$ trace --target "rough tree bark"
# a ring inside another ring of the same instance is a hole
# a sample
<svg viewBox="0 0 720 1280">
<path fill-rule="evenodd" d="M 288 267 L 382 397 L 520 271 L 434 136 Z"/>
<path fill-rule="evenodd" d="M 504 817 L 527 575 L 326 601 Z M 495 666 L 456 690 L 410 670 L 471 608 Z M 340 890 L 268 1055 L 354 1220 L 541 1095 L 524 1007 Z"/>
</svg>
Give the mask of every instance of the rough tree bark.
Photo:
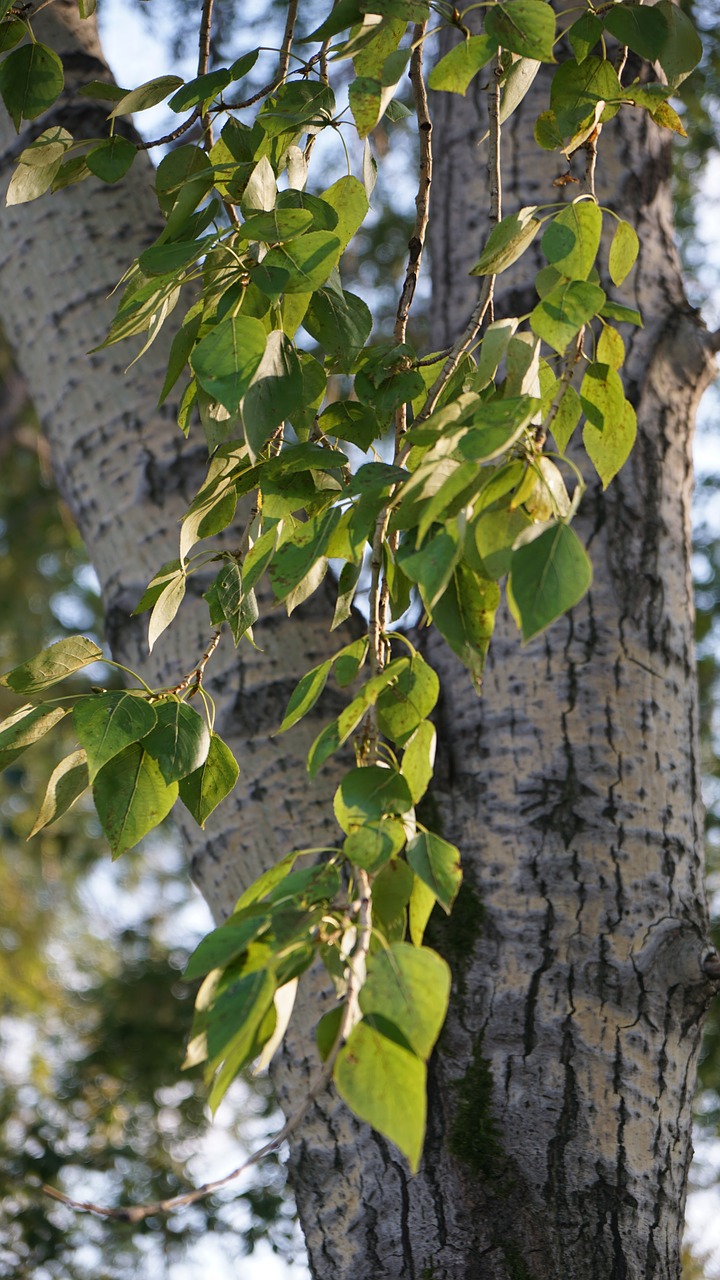
<svg viewBox="0 0 720 1280">
<path fill-rule="evenodd" d="M 684 296 L 672 240 L 667 142 L 638 115 L 607 125 L 602 141 L 598 195 L 640 229 L 641 255 L 633 285 L 646 327 L 630 336 L 627 375 L 639 422 L 637 449 L 606 495 L 590 486 L 580 527 L 593 559 L 596 580 L 586 603 L 524 649 L 505 619 L 494 641 L 481 701 L 472 696 L 467 677 L 438 642 L 428 642 L 442 678 L 440 776 L 434 799 L 447 835 L 461 846 L 467 881 L 450 922 L 434 925 L 434 940 L 453 965 L 455 998 L 433 1063 L 426 1156 L 414 1180 L 389 1144 L 356 1123 L 332 1094 L 315 1109 L 290 1156 L 313 1272 L 319 1280 L 461 1280 L 672 1280 L 680 1274 L 679 1245 L 690 1144 L 690 1106 L 702 1015 L 712 989 L 701 967 L 706 950 L 689 558 L 690 444 L 695 406 L 711 374 L 710 344 Z M 90 548 L 106 598 L 110 640 L 120 656 L 169 681 L 191 667 L 207 639 L 201 612 L 187 607 L 150 664 L 142 659 L 144 624 L 126 618 L 154 568 L 175 554 L 176 524 L 203 468 L 203 447 L 185 447 L 168 414 L 153 411 L 163 354 L 162 342 L 124 378 L 125 351 L 83 354 L 103 336 L 112 309 L 103 298 L 143 242 L 153 202 L 142 157 L 118 189 L 90 183 L 1 216 L 0 257 L 4 322 L 52 443 L 59 480 Z M 331 833 L 332 769 L 308 791 L 301 759 L 314 722 L 284 739 L 269 739 L 296 675 L 337 648 L 325 634 L 320 600 L 292 618 L 292 642 L 279 613 L 259 633 L 264 653 L 221 654 L 213 677 L 222 725 L 242 761 L 241 790 L 204 834 L 185 832 L 196 878 L 218 918 L 228 913 L 239 890 L 293 843 L 324 843 Z M 481 102 L 447 95 L 437 105 L 434 205 L 434 308 L 437 347 L 454 337 L 472 306 L 474 285 L 466 273 L 485 235 L 486 183 L 476 139 L 485 131 Z M 507 125 L 506 209 L 556 198 L 554 160 L 535 152 L 528 127 L 532 107 Z M 315 1068 L 309 1033 L 324 995 L 321 981 L 304 1008 L 276 1074 L 281 1098 L 290 1111 Z M 99 49 L 65 0 L 43 12 L 85 80 L 96 74 Z M 4 180 L 18 143 L 3 120 L 0 147 Z M 516 314 L 529 309 L 517 278 L 505 297 Z"/>
</svg>

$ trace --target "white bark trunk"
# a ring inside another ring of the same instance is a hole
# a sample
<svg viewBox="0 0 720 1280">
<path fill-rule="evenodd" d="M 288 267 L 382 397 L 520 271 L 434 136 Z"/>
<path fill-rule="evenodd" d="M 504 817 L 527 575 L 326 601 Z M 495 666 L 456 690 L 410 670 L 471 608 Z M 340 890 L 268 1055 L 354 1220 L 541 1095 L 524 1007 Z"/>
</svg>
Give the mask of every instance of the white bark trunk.
<svg viewBox="0 0 720 1280">
<path fill-rule="evenodd" d="M 591 488 L 582 522 L 597 575 L 588 602 L 526 649 L 504 624 L 495 640 L 481 702 L 473 699 L 467 678 L 439 644 L 431 644 L 442 678 L 440 777 L 435 799 L 447 832 L 462 847 L 467 883 L 450 923 L 434 929 L 456 977 L 453 1009 L 432 1066 L 428 1139 L 424 1164 L 415 1179 L 385 1141 L 355 1123 L 332 1094 L 314 1110 L 292 1155 L 292 1169 L 315 1276 L 324 1279 L 483 1280 L 667 1280 L 677 1277 L 694 1062 L 708 986 L 700 967 L 705 945 L 688 552 L 691 418 L 710 369 L 698 324 L 684 301 L 671 240 L 666 150 L 655 132 L 632 131 L 620 120 L 602 138 L 602 197 L 640 226 L 642 251 L 635 284 L 647 324 L 630 342 L 628 372 L 641 428 L 634 456 L 606 496 Z M 94 558 L 107 604 L 110 640 L 125 660 L 140 664 L 146 621 L 126 618 L 154 569 L 176 553 L 177 522 L 204 469 L 204 446 L 184 443 L 168 412 L 154 410 L 163 361 L 163 340 L 125 377 L 126 350 L 84 354 L 104 336 L 113 308 L 103 298 L 143 243 L 154 205 L 144 155 L 117 189 L 92 182 L 1 215 L 0 274 L 8 334 L 52 442 L 58 477 Z M 292 619 L 292 641 L 278 612 L 259 632 L 264 654 L 222 652 L 212 666 L 222 732 L 234 740 L 242 771 L 239 798 L 223 807 L 207 834 L 186 832 L 194 873 L 217 917 L 228 913 L 239 890 L 288 847 L 326 842 L 333 834 L 331 769 L 308 791 L 302 758 L 313 724 L 285 739 L 269 739 L 295 678 L 338 647 L 327 635 L 320 601 Z M 474 140 L 482 130 L 472 103 L 444 97 L 436 125 L 435 298 L 439 345 L 458 330 L 471 306 L 474 285 L 465 274 L 483 238 L 485 183 Z M 190 669 L 207 640 L 204 612 L 189 605 L 144 670 L 169 681 Z M 505 129 L 522 194 L 506 189 L 508 206 L 553 198 L 549 158 L 532 160 L 525 115 Z M 278 1081 L 285 1106 L 302 1097 L 314 1064 L 308 1030 L 320 1012 L 311 998 L 282 1060 Z M 85 50 L 74 63 L 90 79 L 98 49 L 66 0 L 57 0 L 41 17 Z M 18 142 L 3 122 L 0 144 L 4 180 Z"/>
</svg>

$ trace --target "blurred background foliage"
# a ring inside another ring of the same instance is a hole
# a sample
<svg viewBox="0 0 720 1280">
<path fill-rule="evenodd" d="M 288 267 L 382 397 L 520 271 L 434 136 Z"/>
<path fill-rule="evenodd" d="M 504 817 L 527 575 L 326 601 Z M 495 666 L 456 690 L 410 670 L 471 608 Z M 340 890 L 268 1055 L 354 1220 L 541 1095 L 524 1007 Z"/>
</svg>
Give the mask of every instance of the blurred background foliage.
<svg viewBox="0 0 720 1280">
<path fill-rule="evenodd" d="M 109 1205 L 170 1197 L 203 1177 L 221 1174 L 272 1127 L 274 1105 L 267 1080 L 245 1081 L 235 1090 L 209 1140 L 201 1076 L 179 1071 L 195 994 L 180 978 L 188 953 L 211 922 L 192 889 L 170 831 L 112 866 L 91 809 L 79 802 L 62 820 L 25 843 L 61 745 L 54 734 L 0 775 L 0 1255 L 0 1275 L 19 1280 L 112 1280 L 204 1275 L 213 1244 L 213 1275 L 237 1274 L 237 1259 L 262 1243 L 291 1261 L 303 1255 L 281 1161 L 264 1161 L 250 1187 L 137 1227 L 74 1214 L 42 1196 L 43 1182 Z M 99 638 L 103 627 L 95 579 L 71 518 L 55 490 L 49 460 L 27 396 L 0 334 L 0 601 L 0 669 L 6 669 L 62 635 L 81 631 Z M 713 3 L 682 1 L 704 32 L 704 63 L 682 88 L 689 138 L 676 150 L 676 220 L 692 298 L 714 324 L 720 309 L 720 267 L 711 269 L 698 193 L 717 160 L 717 121 L 720 98 L 720 35 Z M 720 505 L 717 475 L 705 464 L 701 432 L 696 556 L 698 657 L 710 896 L 720 918 Z M 354 279 L 343 282 L 370 300 L 380 326 L 393 316 L 412 214 L 412 196 L 403 180 L 412 157 L 412 131 L 401 121 L 374 132 L 372 144 L 380 163 L 373 215 L 354 246 Z M 272 47 L 284 16 L 284 4 L 218 0 L 212 57 L 218 65 L 259 44 Z M 197 0 L 131 0 L 151 36 L 191 71 Z M 720 1122 L 720 1006 L 710 1016 L 701 1069 L 697 1125 L 706 1139 L 717 1138 Z M 711 1275 L 709 1260 L 687 1250 L 685 1280 Z M 705 433 L 719 406 L 715 391 L 703 415 Z M 0 719 L 16 708 L 0 689 Z M 316 5 L 303 7 L 303 22 L 313 23 Z M 426 291 L 414 315 L 422 329 Z M 206 1151 L 207 1167 L 198 1164 L 197 1151 Z"/>
</svg>

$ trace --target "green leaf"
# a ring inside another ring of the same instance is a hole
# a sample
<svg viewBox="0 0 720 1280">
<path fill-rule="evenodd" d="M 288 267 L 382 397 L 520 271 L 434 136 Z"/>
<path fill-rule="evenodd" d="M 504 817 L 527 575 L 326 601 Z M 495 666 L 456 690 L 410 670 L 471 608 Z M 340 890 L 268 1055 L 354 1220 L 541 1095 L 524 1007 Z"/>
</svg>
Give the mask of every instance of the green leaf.
<svg viewBox="0 0 720 1280">
<path fill-rule="evenodd" d="M 609 319 L 613 319 L 620 323 L 629 323 L 639 327 L 643 327 L 641 315 L 639 311 L 611 300 L 607 299 L 599 312 L 600 316 Z"/>
<path fill-rule="evenodd" d="M 582 123 L 594 115 L 596 105 L 600 100 L 607 103 L 618 102 L 622 97 L 622 88 L 615 69 L 608 60 L 594 56 L 584 58 L 581 64 L 571 59 L 562 63 L 554 75 L 550 93 L 550 105 L 560 132 L 565 137 L 571 137 Z M 608 114 L 615 114 L 619 106 L 606 109 Z M 602 118 L 608 118 L 604 110 Z"/>
<path fill-rule="evenodd" d="M 168 785 L 186 777 L 204 764 L 207 758 L 210 742 L 210 734 L 205 720 L 187 704 L 173 698 L 155 705 L 157 724 L 142 741 L 143 748 L 157 762 L 164 780 Z"/>
<path fill-rule="evenodd" d="M 652 113 L 652 118 L 655 123 L 661 127 L 669 129 L 682 137 L 688 137 L 687 132 L 679 115 L 669 103 L 662 101 Z"/>
<path fill-rule="evenodd" d="M 63 63 L 53 50 L 38 42 L 33 42 L 12 51 L 0 64 L 0 93 L 18 133 L 22 119 L 32 120 L 52 106 L 62 92 L 64 85 Z"/>
<path fill-rule="evenodd" d="M 337 401 L 326 408 L 320 416 L 319 425 L 325 434 L 354 444 L 363 451 L 368 450 L 373 442 L 381 435 L 383 430 L 376 414 L 371 407 L 352 401 Z"/>
<path fill-rule="evenodd" d="M 527 95 L 538 73 L 541 64 L 539 60 L 523 57 L 519 57 L 514 61 L 506 75 L 503 83 L 499 114 L 499 123 L 503 124 L 514 112 Z"/>
<path fill-rule="evenodd" d="M 567 35 L 570 44 L 578 64 L 582 63 L 598 42 L 602 34 L 602 22 L 595 14 L 588 11 L 582 15 L 569 29 Z"/>
<path fill-rule="evenodd" d="M 127 139 L 119 135 L 115 135 L 91 150 L 85 155 L 85 162 L 92 173 L 106 183 L 112 184 L 120 180 L 127 172 L 131 166 L 137 153 L 135 145 Z"/>
<path fill-rule="evenodd" d="M 27 662 L 15 668 L 0 678 L 0 686 L 6 686 L 18 693 L 35 693 L 40 692 L 63 680 L 89 664 L 102 659 L 102 652 L 94 642 L 82 636 L 72 636 L 55 643 Z"/>
<path fill-rule="evenodd" d="M 334 210 L 338 218 L 334 233 L 340 242 L 340 248 L 343 252 L 362 224 L 369 208 L 369 203 L 363 184 L 351 175 L 340 179 L 322 193 L 322 200 Z"/>
<path fill-rule="evenodd" d="M 579 199 L 569 205 L 548 223 L 542 239 L 542 249 L 546 258 L 563 276 L 573 280 L 585 281 L 594 266 L 602 233 L 602 212 L 592 200 Z"/>
<path fill-rule="evenodd" d="M 10 19 L 6 19 L 0 26 L 0 52 L 6 52 L 15 47 L 25 36 L 27 32 L 27 27 L 24 21 Z"/>
<path fill-rule="evenodd" d="M 420 550 L 414 551 L 406 543 L 402 544 L 398 552 L 397 561 L 403 573 L 419 586 L 424 604 L 431 615 L 435 605 L 446 588 L 461 554 L 457 529 L 450 525 L 425 542 Z"/>
<path fill-rule="evenodd" d="M 238 412 L 240 403 L 261 363 L 266 343 L 266 332 L 262 321 L 243 315 L 225 318 L 197 344 L 190 358 L 190 364 L 201 386 L 232 414 Z"/>
<path fill-rule="evenodd" d="M 434 893 L 419 877 L 415 875 L 411 895 L 408 907 L 408 925 L 411 941 L 417 947 L 422 946 L 425 930 L 436 901 Z"/>
<path fill-rule="evenodd" d="M 93 797 L 100 822 L 115 857 L 130 849 L 147 833 L 162 822 L 173 806 L 178 794 L 177 783 L 167 785 L 156 761 L 143 748 L 141 744 L 137 743 L 126 748 L 105 765 L 96 777 L 93 789 Z"/>
<path fill-rule="evenodd" d="M 668 23 L 659 7 L 628 3 L 620 3 L 612 6 L 604 15 L 604 27 L 622 44 L 649 61 L 656 61 L 669 36 Z"/>
<path fill-rule="evenodd" d="M 141 740 L 153 729 L 157 721 L 156 711 L 144 698 L 122 691 L 111 691 L 103 694 L 87 696 L 75 704 L 72 715 L 74 728 L 81 745 L 86 752 L 90 783 L 107 762 L 130 744 Z"/>
<path fill-rule="evenodd" d="M 198 105 L 212 100 L 235 78 L 228 69 L 221 68 L 196 77 L 184 84 L 169 101 L 168 105 L 175 113 L 180 113 Z"/>
<path fill-rule="evenodd" d="M 592 566 L 585 550 L 573 530 L 566 524 L 558 523 L 536 533 L 535 529 L 528 530 L 531 540 L 517 546 L 513 553 L 508 592 L 516 619 L 519 623 L 524 640 L 529 640 L 576 605 L 586 593 L 592 581 Z"/>
<path fill-rule="evenodd" d="M 233 788 L 239 775 L 239 767 L 230 749 L 217 734 L 211 733 L 207 756 L 203 764 L 179 781 L 179 792 L 180 798 L 200 827 L 204 827 L 207 819 L 217 806 L 229 793 Z"/>
<path fill-rule="evenodd" d="M 257 1035 L 271 1007 L 276 987 L 275 976 L 268 971 L 259 970 L 236 983 L 221 995 L 212 1009 L 207 1032 L 208 1056 L 212 1059 L 223 1053 L 224 1062 L 214 1082 L 208 1098 L 209 1107 L 215 1111 L 232 1081 L 243 1067 L 257 1055 L 265 1039 L 271 1034 L 275 1024 L 274 1017 L 265 1037 Z"/>
<path fill-rule="evenodd" d="M 367 821 L 376 821 L 385 816 L 401 816 L 412 809 L 412 798 L 406 780 L 392 769 L 374 765 L 354 768 L 346 774 L 336 792 L 334 799 L 334 811 L 339 824 L 345 833 L 349 834 Z"/>
<path fill-rule="evenodd" d="M 530 323 L 534 332 L 560 354 L 564 354 L 569 344 L 577 334 L 606 304 L 606 295 L 598 286 L 587 282 L 571 281 L 557 286 L 546 295 L 533 310 L 530 317 Z"/>
<path fill-rule="evenodd" d="M 0 724 L 0 769 L 4 769 L 18 756 L 42 737 L 65 716 L 66 712 L 63 708 L 49 708 L 27 704 L 5 719 Z"/>
<path fill-rule="evenodd" d="M 257 456 L 273 432 L 285 419 L 289 418 L 303 393 L 302 371 L 294 349 L 282 330 L 276 328 L 267 335 L 265 349 L 245 394 L 242 406 L 243 424 L 248 447 L 253 457 Z"/>
<path fill-rule="evenodd" d="M 367 636 L 363 636 L 343 648 L 335 659 L 335 677 L 339 686 L 344 689 L 355 679 L 367 656 L 369 641 Z"/>
<path fill-rule="evenodd" d="M 58 158 L 47 166 L 31 165 L 19 162 L 13 171 L 6 195 L 6 203 L 8 207 L 30 202 L 38 198 L 51 188 L 54 180 L 60 168 L 61 162 Z"/>
<path fill-rule="evenodd" d="M 652 11 L 664 19 L 668 29 L 666 38 L 658 54 L 658 60 L 664 72 L 671 90 L 676 90 L 700 62 L 703 51 L 702 42 L 693 23 L 680 6 L 669 0 L 661 0 Z"/>
<path fill-rule="evenodd" d="M 177 560 L 172 560 L 161 567 L 155 575 L 146 589 L 137 605 L 130 616 L 138 615 L 154 605 L 167 584 L 182 568 L 181 562 Z"/>
<path fill-rule="evenodd" d="M 205 253 L 215 240 L 215 236 L 211 235 L 200 240 L 182 241 L 166 244 L 157 244 L 144 251 L 137 260 L 143 274 L 150 277 L 180 271 L 189 266 Z M 196 318 L 195 333 L 199 326 L 201 318 L 199 313 Z"/>
<path fill-rule="evenodd" d="M 190 957 L 183 975 L 187 981 L 193 981 L 219 968 L 225 968 L 246 951 L 249 945 L 253 941 L 267 928 L 271 918 L 269 910 L 251 909 L 245 912 L 236 912 L 220 926 L 204 937 Z"/>
<path fill-rule="evenodd" d="M 292 727 L 308 713 L 315 704 L 324 689 L 333 664 L 333 659 L 329 659 L 305 674 L 300 680 L 292 694 L 278 732 L 283 732 Z"/>
<path fill-rule="evenodd" d="M 209 590 L 203 594 L 210 606 L 211 622 L 214 626 L 225 621 L 230 627 L 236 647 L 242 638 L 252 627 L 259 617 L 257 603 L 253 591 L 245 591 L 241 570 L 235 559 L 225 564 Z"/>
<path fill-rule="evenodd" d="M 628 221 L 620 220 L 617 224 L 609 252 L 608 267 L 610 276 L 616 287 L 621 285 L 635 264 L 639 251 L 639 241 L 636 231 Z"/>
<path fill-rule="evenodd" d="M 418 653 L 410 659 L 410 664 L 388 688 L 378 698 L 378 724 L 381 732 L 399 746 L 403 746 L 436 704 L 439 693 L 439 682 L 436 674 Z"/>
<path fill-rule="evenodd" d="M 171 75 L 164 75 L 152 79 L 125 94 L 116 104 L 110 113 L 110 119 L 146 110 L 161 103 L 172 94 L 174 90 L 180 89 L 184 83 L 181 77 Z"/>
<path fill-rule="evenodd" d="M 497 584 L 476 573 L 461 561 L 456 568 L 448 588 L 433 609 L 433 621 L 447 642 L 469 671 L 476 689 L 480 689 L 483 669 L 493 630 L 500 594 Z"/>
<path fill-rule="evenodd" d="M 32 829 L 27 838 L 29 840 L 42 829 L 64 814 L 87 788 L 89 784 L 88 770 L 85 752 L 80 750 L 68 756 L 57 765 L 50 777 L 40 809 Z"/>
<path fill-rule="evenodd" d="M 627 401 L 623 401 L 621 410 L 607 419 L 601 430 L 588 420 L 583 430 L 583 441 L 586 450 L 605 488 L 625 463 L 635 442 L 637 431 L 637 419 L 632 405 Z"/>
<path fill-rule="evenodd" d="M 305 329 L 325 350 L 339 372 L 350 373 L 357 357 L 367 341 L 373 326 L 372 316 L 365 302 L 354 294 L 342 291 L 340 295 L 335 291 L 326 287 L 313 294 L 303 322 Z"/>
<path fill-rule="evenodd" d="M 325 557 L 329 538 L 341 515 L 339 508 L 333 508 L 307 521 L 294 531 L 291 541 L 287 541 L 276 551 L 269 573 L 274 594 L 278 600 L 283 600 L 297 588 L 316 563 Z"/>
<path fill-rule="evenodd" d="M 551 6 L 543 0 L 503 0 L 487 8 L 485 26 L 486 32 L 505 48 L 529 58 L 547 62 L 555 62 L 553 48 L 555 37 L 555 15 Z"/>
<path fill-rule="evenodd" d="M 358 0 L 339 0 L 328 17 L 309 35 L 299 43 L 307 43 L 311 41 L 324 41 L 350 27 L 363 21 L 364 11 Z"/>
<path fill-rule="evenodd" d="M 597 358 L 599 362 L 607 364 L 615 369 L 619 369 L 625 361 L 625 345 L 622 337 L 618 331 L 609 325 L 603 325 L 597 346 Z"/>
<path fill-rule="evenodd" d="M 485 247 L 478 261 L 469 273 L 473 275 L 499 274 L 519 259 L 533 240 L 543 224 L 534 216 L 538 206 L 528 206 L 509 216 L 502 219 L 492 231 Z"/>
<path fill-rule="evenodd" d="M 357 589 L 363 570 L 362 561 L 356 563 L 350 562 L 343 565 L 338 580 L 338 593 L 331 627 L 331 631 L 344 623 L 351 616 L 353 603 Z"/>
<path fill-rule="evenodd" d="M 418 1169 L 424 1139 L 426 1111 L 426 1069 L 424 1063 L 411 1052 L 390 1040 L 363 1021 L 356 1026 L 338 1055 L 334 1069 L 334 1081 L 340 1095 L 355 1114 L 393 1142 L 407 1158 L 413 1173 Z"/>
<path fill-rule="evenodd" d="M 374 878 L 373 889 L 373 923 L 387 938 L 400 941 L 405 937 L 406 912 L 416 877 L 406 861 L 399 858 L 392 858 Z"/>
<path fill-rule="evenodd" d="M 406 779 L 414 804 L 418 803 L 427 790 L 433 776 L 437 737 L 434 725 L 429 720 L 422 720 L 405 744 L 401 767 L 402 776 Z"/>
<path fill-rule="evenodd" d="M 429 87 L 434 90 L 452 92 L 464 95 L 470 83 L 479 70 L 489 62 L 497 50 L 498 41 L 485 35 L 475 35 L 467 38 L 439 60 L 430 74 L 428 81 Z"/>
<path fill-rule="evenodd" d="M 378 1015 L 398 1028 L 415 1053 L 425 1061 L 429 1058 L 446 1016 L 451 984 L 450 970 L 445 960 L 434 951 L 399 942 L 369 957 L 367 977 L 359 996 L 360 1007 L 364 1015 Z"/>
<path fill-rule="evenodd" d="M 183 567 L 179 571 L 173 574 L 162 588 L 153 606 L 148 628 L 148 650 L 152 651 L 157 640 L 174 619 L 185 595 L 187 578 Z M 140 609 L 139 605 L 136 612 Z"/>
<path fill-rule="evenodd" d="M 394 856 L 402 850 L 406 840 L 406 833 L 402 822 L 395 818 L 384 817 L 376 821 L 368 822 L 351 832 L 344 842 L 343 851 L 349 862 L 355 866 L 365 869 L 368 873 L 374 875 Z"/>
<path fill-rule="evenodd" d="M 456 847 L 435 834 L 429 831 L 419 833 L 408 844 L 406 854 L 408 862 L 418 877 L 425 883 L 444 910 L 449 914 L 462 882 L 462 873 L 460 865 L 460 853 Z"/>
<path fill-rule="evenodd" d="M 262 291 L 272 297 L 276 297 L 283 293 L 295 293 L 312 292 L 324 284 L 337 262 L 341 248 L 341 242 L 336 234 L 325 232 L 312 232 L 287 242 L 270 250 L 260 265 L 253 270 L 252 279 Z"/>
<path fill-rule="evenodd" d="M 270 210 L 254 214 L 247 218 L 240 229 L 238 235 L 243 240 L 273 244 L 292 239 L 311 229 L 314 224 L 314 216 L 310 210 L 302 208 L 275 208 Z"/>
<path fill-rule="evenodd" d="M 589 422 L 601 432 L 608 423 L 622 415 L 625 398 L 622 382 L 617 372 L 608 365 L 596 362 L 588 364 L 580 389 L 580 399 L 583 410 Z"/>
<path fill-rule="evenodd" d="M 512 510 L 501 506 L 498 510 L 487 510 L 480 515 L 474 527 L 475 543 L 482 567 L 487 576 L 497 581 L 509 572 L 513 545 L 517 537 L 528 527 L 529 519 L 522 509 Z"/>
</svg>

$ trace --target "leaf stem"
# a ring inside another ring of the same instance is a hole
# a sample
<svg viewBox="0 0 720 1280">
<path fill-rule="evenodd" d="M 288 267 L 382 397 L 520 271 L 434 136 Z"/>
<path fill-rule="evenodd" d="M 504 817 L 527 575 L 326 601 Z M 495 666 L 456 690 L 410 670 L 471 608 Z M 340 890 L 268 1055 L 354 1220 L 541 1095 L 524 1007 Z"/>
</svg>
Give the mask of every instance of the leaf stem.
<svg viewBox="0 0 720 1280">
<path fill-rule="evenodd" d="M 465 353 L 475 342 L 485 317 L 492 305 L 496 275 L 489 275 L 484 278 L 477 304 L 465 329 L 453 345 L 440 374 L 430 389 L 423 408 L 414 421 L 418 423 L 428 418 L 435 408 L 441 395 Z M 500 103 L 501 51 L 499 50 L 492 85 L 489 90 L 489 134 L 490 142 L 488 168 L 490 203 L 489 218 L 497 224 L 502 218 L 502 188 L 500 154 L 501 135 L 500 114 Z"/>
</svg>

